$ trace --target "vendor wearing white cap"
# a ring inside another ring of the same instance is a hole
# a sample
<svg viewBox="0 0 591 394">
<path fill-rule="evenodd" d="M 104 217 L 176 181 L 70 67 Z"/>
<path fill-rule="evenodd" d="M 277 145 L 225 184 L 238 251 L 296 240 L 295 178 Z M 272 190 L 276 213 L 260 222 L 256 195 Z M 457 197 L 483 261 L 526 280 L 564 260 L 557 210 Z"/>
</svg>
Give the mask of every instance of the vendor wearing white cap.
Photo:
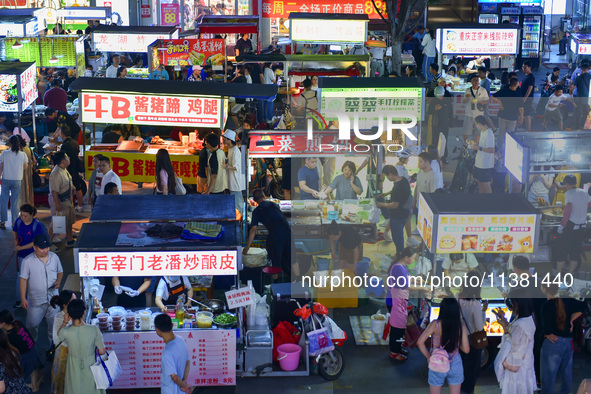
<svg viewBox="0 0 591 394">
<path fill-rule="evenodd" d="M 242 211 L 244 201 L 242 192 L 245 188 L 245 180 L 242 174 L 241 152 L 236 142 L 236 133 L 232 130 L 226 130 L 223 136 L 224 145 L 228 146 L 227 160 L 226 164 L 228 184 L 228 188 L 230 192 L 235 198 L 235 206 L 238 211 Z"/>
<path fill-rule="evenodd" d="M 162 312 L 166 313 L 167 309 L 165 305 L 176 305 L 178 299 L 183 293 L 185 296 L 187 306 L 191 306 L 191 301 L 188 299 L 193 297 L 193 290 L 190 282 L 187 276 L 165 276 L 160 279 L 156 291 L 155 302 Z"/>
<path fill-rule="evenodd" d="M 194 65 L 188 74 L 187 81 L 196 82 L 200 82 L 202 81 L 201 76 L 202 67 L 198 65 Z"/>
</svg>

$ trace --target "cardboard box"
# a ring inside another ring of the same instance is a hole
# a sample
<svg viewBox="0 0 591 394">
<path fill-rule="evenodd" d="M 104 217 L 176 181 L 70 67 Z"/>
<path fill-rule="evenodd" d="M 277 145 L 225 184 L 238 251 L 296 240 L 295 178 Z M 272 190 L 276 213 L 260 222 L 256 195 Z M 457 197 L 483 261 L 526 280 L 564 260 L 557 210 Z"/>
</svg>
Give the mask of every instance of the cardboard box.
<svg viewBox="0 0 591 394">
<path fill-rule="evenodd" d="M 346 277 L 351 279 L 351 286 L 348 286 L 348 280 L 340 286 L 331 288 L 330 283 L 325 287 L 316 288 L 315 291 L 317 301 L 328 308 L 353 308 L 358 306 L 358 295 L 359 291 L 357 287 L 353 286 L 352 282 L 355 275 L 353 271 L 349 269 L 344 269 L 341 278 Z M 330 271 L 330 275 L 332 275 L 332 271 Z"/>
</svg>

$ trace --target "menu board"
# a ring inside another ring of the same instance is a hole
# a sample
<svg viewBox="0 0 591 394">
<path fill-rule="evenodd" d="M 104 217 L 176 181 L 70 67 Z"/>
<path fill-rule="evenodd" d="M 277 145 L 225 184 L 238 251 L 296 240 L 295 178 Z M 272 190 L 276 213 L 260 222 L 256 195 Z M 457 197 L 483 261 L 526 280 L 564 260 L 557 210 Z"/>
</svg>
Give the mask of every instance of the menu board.
<svg viewBox="0 0 591 394">
<path fill-rule="evenodd" d="M 205 65 L 218 66 L 223 66 L 225 62 L 224 49 L 224 39 L 178 39 L 172 40 L 164 41 L 161 46 L 167 50 L 158 51 L 162 53 L 162 64 L 169 66 Z"/>
<path fill-rule="evenodd" d="M 45 37 L 38 38 L 28 37 L 26 39 L 20 38 L 23 47 L 14 50 L 12 47 L 17 38 L 6 38 L 5 41 L 6 60 L 18 59 L 22 62 L 36 62 L 38 67 L 76 67 L 75 43 L 78 37 L 43 38 Z M 54 55 L 58 58 L 58 62 L 54 63 L 49 63 L 49 59 Z"/>
<path fill-rule="evenodd" d="M 434 217 L 432 209 L 426 201 L 422 193 L 419 197 L 418 208 L 418 213 L 417 224 L 418 230 L 425 244 L 430 251 L 432 247 L 433 229 Z"/>
<path fill-rule="evenodd" d="M 436 253 L 533 253 L 536 233 L 537 214 L 496 214 L 492 215 L 442 214 L 438 216 Z M 419 222 L 424 223 L 420 219 L 422 209 L 419 205 Z M 421 225 L 418 229 L 421 233 Z"/>
<path fill-rule="evenodd" d="M 438 35 L 441 40 L 441 54 L 485 55 L 500 54 L 516 54 L 518 50 L 518 29 L 489 29 L 467 28 L 443 28 L 438 30 Z"/>
<path fill-rule="evenodd" d="M 204 329 L 206 330 L 175 330 L 174 334 L 184 339 L 188 349 L 190 362 L 190 369 L 188 379 L 189 384 L 195 386 L 213 386 L 236 385 L 236 330 L 228 330 Z M 151 388 L 160 387 L 161 365 L 161 358 L 165 343 L 155 332 L 144 332 L 135 333 L 129 332 L 109 333 L 103 333 L 103 339 L 107 351 L 115 351 L 123 371 L 111 388 L 116 389 Z"/>
</svg>

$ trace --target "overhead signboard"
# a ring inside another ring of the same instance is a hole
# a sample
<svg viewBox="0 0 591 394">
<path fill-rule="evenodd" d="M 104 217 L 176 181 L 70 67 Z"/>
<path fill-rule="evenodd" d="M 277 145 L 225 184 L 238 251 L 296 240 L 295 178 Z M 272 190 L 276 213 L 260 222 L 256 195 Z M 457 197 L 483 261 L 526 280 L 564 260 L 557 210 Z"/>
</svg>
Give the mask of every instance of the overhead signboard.
<svg viewBox="0 0 591 394">
<path fill-rule="evenodd" d="M 318 131 L 312 139 L 307 139 L 307 131 L 302 131 L 285 130 L 276 132 L 270 131 L 262 132 L 252 131 L 249 135 L 250 141 L 249 156 L 253 158 L 270 157 L 293 157 L 309 155 L 311 154 L 316 157 L 321 157 L 328 156 L 333 157 L 338 153 L 344 154 L 349 153 L 360 155 L 369 155 L 370 152 L 360 149 L 356 152 L 355 145 L 351 146 L 350 141 L 339 140 L 339 132 L 336 130 L 326 130 Z"/>
<path fill-rule="evenodd" d="M 58 18 L 63 18 L 69 20 L 86 20 L 91 19 L 104 20 L 111 17 L 111 12 L 110 7 L 69 7 L 65 8 L 59 9 L 58 8 L 57 13 Z"/>
<path fill-rule="evenodd" d="M 518 29 L 488 29 L 466 28 L 442 28 L 437 30 L 441 40 L 441 53 L 451 55 L 484 55 L 507 54 L 516 54 L 518 50 Z"/>
<path fill-rule="evenodd" d="M 158 51 L 162 54 L 162 61 L 164 65 L 169 66 L 205 65 L 218 66 L 223 66 L 225 62 L 224 49 L 224 39 L 178 39 L 176 40 L 170 40 L 162 42 L 162 46 L 163 50 Z"/>
<path fill-rule="evenodd" d="M 331 13 L 340 14 L 349 14 L 368 15 L 370 19 L 381 19 L 374 7 L 372 3 L 365 0 L 354 0 L 342 2 L 331 0 L 301 0 L 297 1 L 281 0 L 262 0 L 262 18 L 288 18 L 290 12 L 327 14 Z M 376 1 L 376 5 L 380 8 L 382 15 L 386 16 L 386 3 L 381 1 Z"/>
<path fill-rule="evenodd" d="M 579 44 L 578 47 L 578 54 L 589 55 L 591 55 L 591 44 Z"/>
<path fill-rule="evenodd" d="M 326 42 L 339 43 L 365 43 L 367 36 L 367 20 L 346 20 L 340 19 L 336 20 L 330 19 L 290 19 L 290 39 L 295 42 L 306 43 L 322 43 Z"/>
<path fill-rule="evenodd" d="M 15 37 L 32 36 L 38 34 L 38 23 L 35 19 L 31 21 L 26 23 L 0 23 L 0 36 L 11 37 Z"/>
<path fill-rule="evenodd" d="M 101 32 L 93 33 L 93 39 L 95 51 L 108 52 L 147 52 L 148 46 L 157 40 L 161 40 L 174 39 L 178 38 L 178 31 L 175 31 L 172 35 L 159 33 L 158 34 L 148 33 L 103 33 Z"/>
<path fill-rule="evenodd" d="M 82 96 L 82 120 L 87 123 L 103 123 L 111 124 L 128 123 L 140 125 L 194 127 L 204 127 L 219 128 L 225 107 L 223 100 L 219 97 L 201 96 L 160 95 L 155 94 L 95 92 L 83 91 Z"/>
<path fill-rule="evenodd" d="M 233 250 L 226 251 L 160 251 L 112 252 L 79 252 L 78 256 L 80 276 L 89 277 L 136 276 L 146 277 L 157 276 L 189 276 L 212 275 L 237 275 L 237 251 Z"/>
<path fill-rule="evenodd" d="M 0 112 L 21 112 L 29 106 L 37 98 L 36 73 L 36 66 L 34 62 L 24 71 L 20 75 L 16 74 L 0 74 Z"/>
<path fill-rule="evenodd" d="M 521 0 L 517 1 L 513 0 L 478 0 L 478 3 L 488 3 L 507 4 L 511 4 L 519 3 L 522 5 L 538 5 L 542 4 L 542 0 Z"/>
<path fill-rule="evenodd" d="M 533 253 L 536 233 L 536 226 L 537 214 L 505 214 L 483 215 L 449 214 L 440 214 L 437 219 L 437 234 L 436 253 Z"/>
</svg>

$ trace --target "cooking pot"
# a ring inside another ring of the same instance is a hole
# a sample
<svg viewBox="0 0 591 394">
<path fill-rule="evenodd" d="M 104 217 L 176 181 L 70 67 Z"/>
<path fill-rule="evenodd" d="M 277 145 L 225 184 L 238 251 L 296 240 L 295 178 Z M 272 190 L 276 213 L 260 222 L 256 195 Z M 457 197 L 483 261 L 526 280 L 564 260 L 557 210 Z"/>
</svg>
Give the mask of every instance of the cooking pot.
<svg viewBox="0 0 591 394">
<path fill-rule="evenodd" d="M 207 310 L 211 311 L 214 315 L 217 315 L 225 312 L 225 306 L 224 302 L 218 299 L 212 299 L 208 300 L 202 301 L 199 309 L 202 310 Z"/>
</svg>

